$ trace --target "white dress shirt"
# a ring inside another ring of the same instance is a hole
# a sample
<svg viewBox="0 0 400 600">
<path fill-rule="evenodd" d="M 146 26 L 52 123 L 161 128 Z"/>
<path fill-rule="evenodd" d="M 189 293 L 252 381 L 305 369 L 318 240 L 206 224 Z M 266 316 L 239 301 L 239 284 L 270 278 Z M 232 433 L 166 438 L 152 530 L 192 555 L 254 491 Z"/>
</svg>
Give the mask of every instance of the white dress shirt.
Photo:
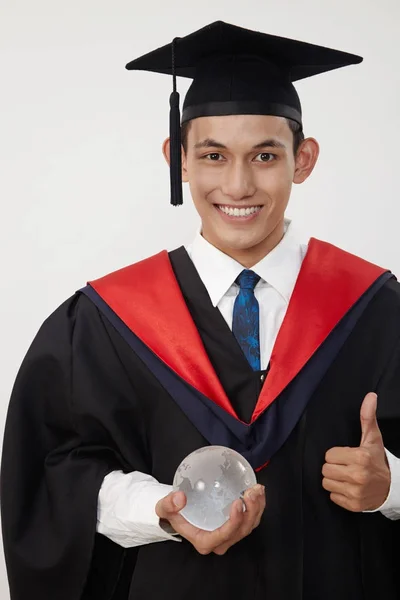
<svg viewBox="0 0 400 600">
<path fill-rule="evenodd" d="M 138 472 L 125 474 L 121 471 L 115 471 L 106 476 L 99 493 L 97 531 L 124 547 L 130 547 L 167 540 L 181 541 L 169 530 L 161 527 L 154 508 L 158 501 L 172 491 L 172 486 L 160 484 L 151 476 Z M 285 223 L 285 234 L 282 240 L 271 252 L 251 269 L 261 277 L 255 288 L 255 295 L 259 303 L 260 311 L 260 331 L 261 369 L 265 369 L 268 365 L 274 344 L 285 315 L 308 245 L 300 243 L 292 225 L 288 219 Z M 234 301 L 240 289 L 234 282 L 242 270 L 243 266 L 210 244 L 198 233 L 192 244 L 186 248 L 207 290 L 213 305 L 218 307 L 230 328 L 232 327 Z M 391 485 L 389 494 L 384 504 L 374 512 L 380 511 L 389 519 L 400 519 L 400 459 L 385 450 L 391 473 Z"/>
</svg>

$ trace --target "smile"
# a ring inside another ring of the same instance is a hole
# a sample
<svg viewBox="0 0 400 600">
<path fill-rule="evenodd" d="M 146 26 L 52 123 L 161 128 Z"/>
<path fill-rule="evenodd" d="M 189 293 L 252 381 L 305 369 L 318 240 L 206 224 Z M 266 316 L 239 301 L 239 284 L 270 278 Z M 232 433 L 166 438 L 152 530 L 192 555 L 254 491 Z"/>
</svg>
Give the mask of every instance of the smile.
<svg viewBox="0 0 400 600">
<path fill-rule="evenodd" d="M 256 206 L 244 208 L 235 208 L 224 205 L 216 205 L 218 210 L 231 217 L 237 217 L 239 218 L 248 217 L 257 213 L 261 210 L 262 206 Z"/>
</svg>

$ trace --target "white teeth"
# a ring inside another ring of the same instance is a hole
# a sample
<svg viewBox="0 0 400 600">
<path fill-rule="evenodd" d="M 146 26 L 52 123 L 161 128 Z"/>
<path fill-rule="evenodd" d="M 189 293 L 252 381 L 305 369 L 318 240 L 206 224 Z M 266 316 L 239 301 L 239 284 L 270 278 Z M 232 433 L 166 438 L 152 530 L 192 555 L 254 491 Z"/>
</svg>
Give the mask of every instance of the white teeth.
<svg viewBox="0 0 400 600">
<path fill-rule="evenodd" d="M 219 205 L 218 207 L 221 211 L 230 216 L 241 217 L 249 216 L 250 215 L 260 211 L 262 207 L 258 206 L 251 207 L 245 208 L 232 208 L 225 206 Z"/>
</svg>

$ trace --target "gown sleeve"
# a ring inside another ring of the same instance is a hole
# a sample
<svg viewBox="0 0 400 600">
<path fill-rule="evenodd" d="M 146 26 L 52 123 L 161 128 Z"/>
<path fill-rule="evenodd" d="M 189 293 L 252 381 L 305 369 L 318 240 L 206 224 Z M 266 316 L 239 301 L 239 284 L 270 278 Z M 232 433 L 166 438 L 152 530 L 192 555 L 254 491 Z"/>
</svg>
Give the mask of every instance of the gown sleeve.
<svg viewBox="0 0 400 600">
<path fill-rule="evenodd" d="M 60 307 L 43 325 L 24 359 L 15 383 L 7 415 L 2 458 L 1 485 L 1 500 L 3 539 L 10 590 L 12 600 L 81 600 L 85 598 L 110 598 L 123 565 L 124 550 L 96 532 L 98 494 L 104 477 L 113 470 L 147 470 L 140 430 L 135 431 L 134 422 L 140 422 L 134 394 L 122 365 L 111 343 L 101 316 L 88 299 L 81 295 L 76 295 Z M 101 591 L 97 590 L 95 596 L 87 591 L 99 578 L 92 575 L 96 572 L 102 575 Z M 127 413 L 127 396 L 129 396 L 130 426 L 129 447 L 125 445 Z"/>
<path fill-rule="evenodd" d="M 385 448 L 400 459 L 400 337 L 393 350 L 389 361 L 383 374 L 378 383 L 376 391 L 378 398 L 377 418 L 382 435 Z"/>
</svg>

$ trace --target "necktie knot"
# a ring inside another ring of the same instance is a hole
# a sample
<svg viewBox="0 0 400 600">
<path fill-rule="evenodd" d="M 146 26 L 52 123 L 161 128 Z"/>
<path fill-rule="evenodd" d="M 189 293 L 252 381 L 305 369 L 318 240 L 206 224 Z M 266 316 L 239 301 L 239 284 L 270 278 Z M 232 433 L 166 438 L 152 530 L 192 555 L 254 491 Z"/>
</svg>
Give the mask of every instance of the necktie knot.
<svg viewBox="0 0 400 600">
<path fill-rule="evenodd" d="M 239 275 L 234 282 L 239 285 L 241 290 L 253 290 L 261 278 L 252 270 L 244 269 Z"/>
</svg>

